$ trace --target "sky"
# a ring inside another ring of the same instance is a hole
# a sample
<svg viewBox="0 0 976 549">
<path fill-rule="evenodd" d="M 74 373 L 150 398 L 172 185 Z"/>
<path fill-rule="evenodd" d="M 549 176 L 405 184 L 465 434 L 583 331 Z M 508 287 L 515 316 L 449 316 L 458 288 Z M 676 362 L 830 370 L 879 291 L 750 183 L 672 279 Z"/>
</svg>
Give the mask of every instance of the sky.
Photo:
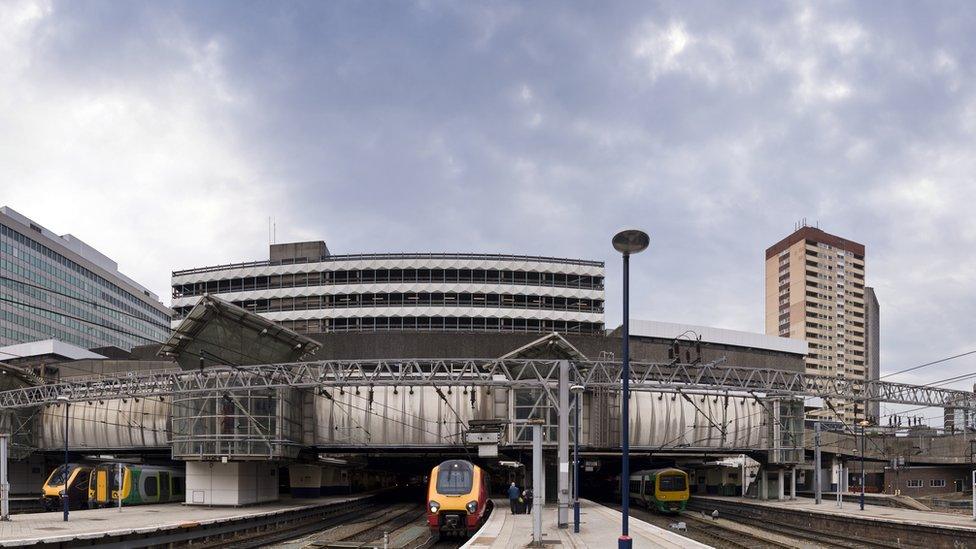
<svg viewBox="0 0 976 549">
<path fill-rule="evenodd" d="M 632 259 L 632 317 L 761 332 L 764 328 L 763 250 L 793 231 L 799 220 L 866 245 L 867 279 L 880 299 L 883 373 L 976 349 L 976 218 L 971 211 L 976 198 L 976 4 L 969 2 L 437 2 L 120 2 L 13 0 L 0 2 L 0 202 L 60 233 L 72 233 L 119 262 L 120 270 L 168 300 L 171 270 L 267 258 L 268 218 L 274 218 L 276 241 L 324 239 L 334 253 L 454 251 L 546 255 L 607 261 L 607 326 L 620 325 L 620 260 L 609 241 L 620 228 L 637 227 L 651 234 L 651 247 Z M 919 384 L 976 370 L 976 354 L 890 379 Z"/>
</svg>

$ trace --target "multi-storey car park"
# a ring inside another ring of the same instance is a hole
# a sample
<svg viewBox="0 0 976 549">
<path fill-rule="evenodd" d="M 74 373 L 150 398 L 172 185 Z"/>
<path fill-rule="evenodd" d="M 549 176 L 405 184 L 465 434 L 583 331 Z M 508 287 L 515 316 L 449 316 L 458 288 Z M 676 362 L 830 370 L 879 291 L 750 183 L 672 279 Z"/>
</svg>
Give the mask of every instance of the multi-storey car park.
<svg viewBox="0 0 976 549">
<path fill-rule="evenodd" d="M 511 331 L 581 333 L 601 333 L 604 328 L 604 262 L 531 256 L 479 254 L 382 254 L 332 255 L 324 242 L 271 244 L 269 260 L 174 271 L 172 275 L 174 328 L 203 295 L 214 295 L 301 333 L 416 330 L 451 331 Z"/>
</svg>

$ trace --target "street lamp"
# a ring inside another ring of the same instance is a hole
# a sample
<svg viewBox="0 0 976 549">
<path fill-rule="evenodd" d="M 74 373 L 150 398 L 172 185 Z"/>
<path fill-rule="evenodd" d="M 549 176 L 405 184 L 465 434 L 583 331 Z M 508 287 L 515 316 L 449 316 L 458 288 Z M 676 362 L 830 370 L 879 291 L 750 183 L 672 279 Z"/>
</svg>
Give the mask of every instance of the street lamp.
<svg viewBox="0 0 976 549">
<path fill-rule="evenodd" d="M 65 421 L 64 426 L 64 462 L 62 474 L 64 488 L 62 493 L 63 511 L 63 521 L 67 522 L 69 519 L 69 488 L 68 484 L 69 474 L 69 464 L 68 449 L 69 441 L 68 437 L 69 417 L 68 413 L 69 399 L 66 395 L 59 395 L 56 399 L 59 403 L 63 404 L 65 413 L 64 416 Z"/>
<path fill-rule="evenodd" d="M 622 450 L 621 473 L 622 515 L 622 528 L 621 535 L 618 539 L 618 549 L 632 549 L 632 540 L 629 535 L 629 257 L 646 249 L 649 244 L 649 236 L 643 231 L 632 229 L 618 232 L 612 239 L 612 246 L 623 256 L 623 324 L 622 328 L 623 348 L 622 383 Z"/>
<path fill-rule="evenodd" d="M 570 387 L 570 391 L 574 396 L 574 403 L 576 412 L 574 430 L 574 458 L 573 491 L 574 523 L 574 533 L 579 533 L 580 529 L 579 481 L 579 448 L 580 432 L 581 410 L 581 396 L 584 390 L 584 386 L 580 385 L 574 385 Z"/>
<path fill-rule="evenodd" d="M 864 460 L 865 446 L 865 430 L 866 426 L 870 425 L 870 422 L 865 419 L 859 422 L 861 429 L 861 437 L 860 466 L 861 471 L 860 490 L 860 510 L 864 511 L 865 501 L 865 464 Z"/>
</svg>

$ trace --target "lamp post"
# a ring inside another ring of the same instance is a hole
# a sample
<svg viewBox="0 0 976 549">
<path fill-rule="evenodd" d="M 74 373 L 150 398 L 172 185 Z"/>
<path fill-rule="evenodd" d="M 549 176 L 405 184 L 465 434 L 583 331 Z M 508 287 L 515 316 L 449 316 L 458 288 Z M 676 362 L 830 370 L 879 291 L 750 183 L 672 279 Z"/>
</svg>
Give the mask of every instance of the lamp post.
<svg viewBox="0 0 976 549">
<path fill-rule="evenodd" d="M 612 239 L 612 246 L 623 255 L 623 318 L 622 333 L 623 343 L 622 388 L 622 427 L 621 431 L 622 447 L 621 465 L 622 525 L 621 535 L 618 539 L 618 549 L 632 549 L 632 540 L 629 533 L 629 376 L 629 258 L 631 254 L 639 253 L 647 248 L 649 244 L 649 236 L 643 231 L 632 229 L 618 232 Z"/>
<path fill-rule="evenodd" d="M 59 395 L 56 400 L 60 403 L 64 405 L 64 462 L 62 474 L 64 488 L 62 492 L 63 514 L 63 521 L 67 522 L 69 519 L 69 492 L 68 488 L 69 472 L 69 458 L 68 449 L 69 441 L 68 437 L 69 419 L 68 411 L 69 403 L 68 397 L 64 395 Z"/>
<path fill-rule="evenodd" d="M 581 385 L 574 385 L 570 387 L 570 391 L 574 396 L 574 403 L 576 412 L 574 426 L 574 448 L 573 497 L 574 522 L 573 533 L 579 533 L 580 529 L 579 481 L 579 449 L 582 394 L 585 388 Z"/>
<path fill-rule="evenodd" d="M 860 510 L 864 511 L 865 501 L 865 455 L 864 457 L 865 449 L 865 428 L 870 424 L 866 419 L 859 422 L 861 429 L 860 467 L 861 471 L 860 485 Z"/>
</svg>

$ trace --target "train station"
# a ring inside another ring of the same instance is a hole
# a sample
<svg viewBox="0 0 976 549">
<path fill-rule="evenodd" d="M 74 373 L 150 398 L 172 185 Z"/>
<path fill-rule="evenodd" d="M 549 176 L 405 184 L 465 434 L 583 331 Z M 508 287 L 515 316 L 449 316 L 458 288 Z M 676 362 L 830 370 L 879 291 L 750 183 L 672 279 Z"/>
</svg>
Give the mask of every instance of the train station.
<svg viewBox="0 0 976 549">
<path fill-rule="evenodd" d="M 619 329 L 603 329 L 603 263 L 539 257 L 450 254 L 331 256 L 323 242 L 272 246 L 268 261 L 173 272 L 175 316 L 170 336 L 160 344 L 85 349 L 56 339 L 4 347 L 0 395 L 6 487 L 0 545 L 131 547 L 206 543 L 210 546 L 351 547 L 428 547 L 607 546 L 619 537 L 623 516 L 629 517 L 628 537 L 638 547 L 794 546 L 816 539 L 824 546 L 842 546 L 855 535 L 861 544 L 885 546 L 893 532 L 909 546 L 924 538 L 943 546 L 976 540 L 973 522 L 951 510 L 969 488 L 970 445 L 964 433 L 872 425 L 869 432 L 838 421 L 810 420 L 808 400 L 942 405 L 949 415 L 976 409 L 976 398 L 970 392 L 876 381 L 867 384 L 809 375 L 806 341 L 709 327 L 632 319 Z M 626 408 L 621 387 L 625 332 L 629 371 Z M 322 311 L 342 310 L 342 324 Z"/>
</svg>

